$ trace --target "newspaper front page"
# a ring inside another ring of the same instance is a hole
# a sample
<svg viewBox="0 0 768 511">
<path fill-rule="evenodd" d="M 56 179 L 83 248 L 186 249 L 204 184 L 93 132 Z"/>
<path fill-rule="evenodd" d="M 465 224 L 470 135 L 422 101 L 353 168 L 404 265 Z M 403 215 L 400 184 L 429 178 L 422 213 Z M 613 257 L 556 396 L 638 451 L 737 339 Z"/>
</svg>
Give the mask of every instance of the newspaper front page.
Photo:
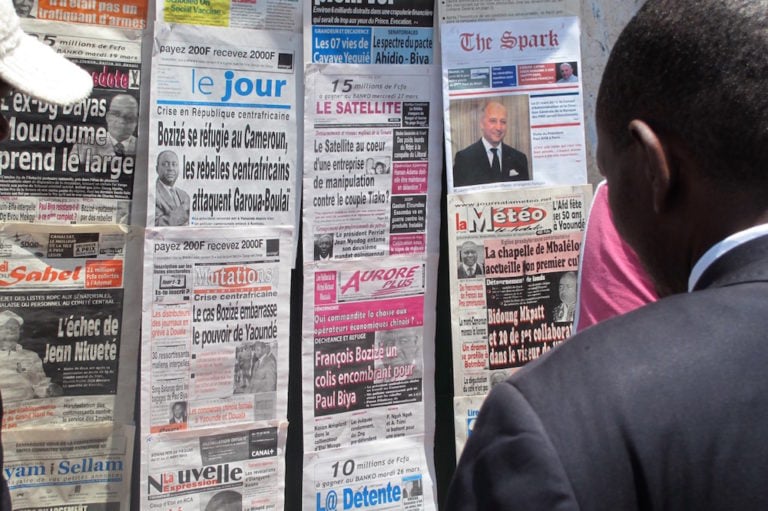
<svg viewBox="0 0 768 511">
<path fill-rule="evenodd" d="M 141 507 L 148 510 L 213 511 L 221 509 L 264 510 L 283 510 L 285 469 L 284 452 L 287 423 L 274 421 L 233 428 L 215 428 L 202 431 L 153 435 L 148 439 L 141 474 Z"/>
<path fill-rule="evenodd" d="M 301 28 L 302 16 L 302 3 L 296 0 L 267 0 L 263 1 L 245 0 L 158 0 L 156 5 L 157 11 L 157 20 L 172 23 L 248 29 L 277 30 L 299 32 Z"/>
<path fill-rule="evenodd" d="M 147 373 L 142 384 L 142 423 L 145 431 L 152 433 L 189 430 L 270 419 L 284 419 L 287 413 L 290 265 L 290 229 L 251 228 L 184 229 L 149 229 L 145 244 L 143 343 L 142 365 Z"/>
<path fill-rule="evenodd" d="M 446 163 L 449 191 L 463 192 L 476 189 L 493 189 L 537 185 L 579 184 L 586 182 L 586 155 L 582 98 L 579 18 L 574 16 L 452 23 L 442 23 L 441 28 L 443 63 L 443 96 L 445 113 Z M 493 145 L 500 150 L 499 161 L 492 161 L 487 149 Z"/>
<path fill-rule="evenodd" d="M 93 78 L 94 90 L 91 96 L 73 105 L 64 107 L 42 102 L 16 91 L 5 98 L 1 107 L 10 124 L 8 138 L 0 143 L 0 221 L 11 222 L 72 224 L 77 223 L 99 224 L 128 223 L 133 194 L 134 177 L 136 173 L 136 144 L 141 76 L 140 69 L 140 32 L 27 20 L 23 20 L 23 28 L 88 71 Z"/>
<path fill-rule="evenodd" d="M 123 320 L 123 292 L 126 233 L 120 226 L 72 226 L 4 224 L 0 227 L 0 381 L 4 402 L 3 429 L 55 424 L 126 420 L 130 420 L 134 393 L 132 387 L 137 362 L 126 355 L 135 349 L 125 344 Z"/>
<path fill-rule="evenodd" d="M 85 510 L 126 511 L 130 509 L 130 486 L 133 456 L 134 427 L 103 423 L 76 427 L 59 427 L 39 429 L 24 429 L 3 432 L 4 461 L 3 473 L 8 483 L 14 510 L 76 511 Z"/>
<path fill-rule="evenodd" d="M 298 46 L 298 36 L 294 34 L 165 24 L 157 23 L 152 66 L 153 79 L 151 88 L 148 187 L 148 226 L 294 225 L 299 182 L 295 58 Z"/>
<path fill-rule="evenodd" d="M 430 0 L 404 0 L 345 2 L 326 0 L 313 0 L 304 11 L 304 52 L 307 62 L 319 64 L 356 64 L 425 65 L 435 63 L 434 46 L 434 3 Z"/>
<path fill-rule="evenodd" d="M 418 436 L 384 441 L 368 445 L 364 449 L 346 448 L 305 454 L 303 497 L 303 509 L 314 509 L 318 511 L 361 509 L 383 510 L 387 509 L 410 510 L 426 510 L 435 509 L 431 478 L 424 454 L 424 440 Z"/>
<path fill-rule="evenodd" d="M 448 196 L 449 260 L 453 348 L 455 412 L 457 423 L 473 419 L 467 415 L 474 405 L 461 400 L 467 396 L 485 396 L 493 385 L 505 380 L 513 371 L 557 346 L 572 334 L 577 292 L 577 272 L 582 235 L 592 197 L 591 185 L 518 190 L 515 194 L 501 191 Z M 457 442 L 462 431 L 468 434 L 468 428 L 457 429 Z"/>
<path fill-rule="evenodd" d="M 425 368 L 424 350 L 425 336 L 431 333 L 424 320 L 424 301 L 427 259 L 393 257 L 385 260 L 361 260 L 354 263 L 340 263 L 311 267 L 305 290 L 305 303 L 314 304 L 314 309 L 305 308 L 303 352 L 304 388 L 304 442 L 305 452 L 367 444 L 384 439 L 425 434 L 423 378 L 433 370 L 431 358 Z"/>
<path fill-rule="evenodd" d="M 304 244 L 304 261 L 343 260 L 353 258 L 426 253 L 429 218 L 437 219 L 440 182 L 439 104 L 433 100 L 439 93 L 435 66 L 421 66 L 394 70 L 386 66 L 312 66 L 307 67 L 307 77 L 304 176 L 304 235 L 310 242 Z"/>
</svg>

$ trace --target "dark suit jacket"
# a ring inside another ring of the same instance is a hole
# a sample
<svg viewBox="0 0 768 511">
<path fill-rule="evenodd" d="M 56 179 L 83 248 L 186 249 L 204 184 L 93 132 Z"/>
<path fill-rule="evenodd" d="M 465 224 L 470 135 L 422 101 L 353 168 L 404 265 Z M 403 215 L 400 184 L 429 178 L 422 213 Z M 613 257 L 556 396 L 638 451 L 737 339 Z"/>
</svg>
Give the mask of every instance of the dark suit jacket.
<svg viewBox="0 0 768 511">
<path fill-rule="evenodd" d="M 457 271 L 459 279 L 469 278 L 471 277 L 467 271 L 464 268 L 463 264 L 459 262 Z M 481 264 L 477 263 L 476 265 L 476 269 L 475 273 L 472 277 L 484 274 L 483 269 Z"/>
<path fill-rule="evenodd" d="M 502 171 L 501 175 L 493 173 L 482 139 L 477 142 L 457 152 L 454 159 L 453 176 L 453 186 L 456 187 L 508 181 L 523 181 L 529 179 L 527 158 L 525 154 L 507 145 L 502 143 L 501 167 Z M 509 175 L 515 171 L 518 175 Z"/>
<path fill-rule="evenodd" d="M 492 390 L 484 405 L 464 451 L 446 500 L 448 510 L 575 510 L 590 511 L 675 510 L 768 510 L 768 292 L 768 235 L 739 246 L 718 259 L 702 276 L 695 292 L 676 295 L 585 330 Z"/>
<path fill-rule="evenodd" d="M 189 224 L 189 218 L 191 201 L 189 195 L 178 187 L 174 188 L 180 205 L 176 206 L 175 202 L 169 191 L 165 187 L 160 184 L 159 178 L 156 182 L 155 215 L 155 226 L 180 226 Z"/>
</svg>

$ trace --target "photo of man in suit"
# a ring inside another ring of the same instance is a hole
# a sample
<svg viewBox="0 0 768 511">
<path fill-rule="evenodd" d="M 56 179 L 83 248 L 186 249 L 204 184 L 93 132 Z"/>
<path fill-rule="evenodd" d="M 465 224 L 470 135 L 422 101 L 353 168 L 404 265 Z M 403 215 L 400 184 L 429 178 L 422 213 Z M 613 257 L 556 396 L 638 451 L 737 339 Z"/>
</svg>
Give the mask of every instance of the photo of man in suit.
<svg viewBox="0 0 768 511">
<path fill-rule="evenodd" d="M 768 54 L 768 10 L 765 2 L 738 0 L 647 0 L 616 40 L 604 70 L 596 101 L 597 163 L 608 184 L 608 201 L 616 229 L 637 255 L 653 281 L 659 300 L 584 329 L 493 388 L 485 399 L 445 500 L 447 510 L 723 511 L 768 509 L 765 479 L 768 469 L 768 346 L 768 100 L 763 55 Z"/>
<path fill-rule="evenodd" d="M 481 276 L 484 274 L 482 265 L 478 260 L 478 254 L 482 254 L 482 248 L 473 242 L 471 241 L 466 241 L 461 246 L 459 252 L 459 261 L 457 273 L 459 279 L 474 278 L 477 276 Z"/>
<path fill-rule="evenodd" d="M 333 234 L 326 233 L 316 236 L 314 244 L 314 260 L 322 260 L 324 261 L 333 259 L 333 242 L 334 244 Z"/>
<path fill-rule="evenodd" d="M 170 150 L 165 150 L 158 155 L 156 169 L 158 176 L 155 189 L 155 226 L 184 226 L 189 224 L 190 205 L 191 203 L 189 195 L 184 191 L 175 186 L 179 173 L 179 163 L 177 154 Z"/>
<path fill-rule="evenodd" d="M 111 100 L 106 114 L 107 136 L 105 140 L 97 140 L 92 143 L 78 143 L 73 146 L 72 152 L 78 154 L 81 165 L 89 165 L 96 160 L 95 166 L 101 167 L 105 158 L 111 159 L 115 157 L 122 158 L 126 156 L 135 157 L 136 153 L 136 137 L 135 133 L 138 121 L 138 112 L 139 108 L 137 99 L 129 94 L 116 94 Z"/>
<path fill-rule="evenodd" d="M 574 72 L 573 66 L 571 63 L 566 62 L 559 64 L 559 77 L 556 82 L 559 83 L 574 83 L 578 82 L 578 76 Z"/>
<path fill-rule="evenodd" d="M 503 140 L 507 133 L 507 108 L 498 101 L 489 101 L 483 106 L 479 126 L 482 135 L 479 140 L 456 153 L 453 166 L 453 186 L 458 187 L 500 182 L 529 180 L 528 161 L 526 155 L 520 151 L 504 143 Z"/>
<path fill-rule="evenodd" d="M 169 420 L 169 424 L 183 424 L 187 422 L 187 403 L 184 401 L 178 401 L 173 403 L 171 410 L 171 416 Z"/>
<path fill-rule="evenodd" d="M 577 294 L 577 284 L 578 280 L 576 272 L 566 272 L 560 277 L 558 285 L 558 295 L 561 303 L 554 307 L 553 312 L 553 320 L 556 322 L 573 322 L 576 308 Z"/>
</svg>

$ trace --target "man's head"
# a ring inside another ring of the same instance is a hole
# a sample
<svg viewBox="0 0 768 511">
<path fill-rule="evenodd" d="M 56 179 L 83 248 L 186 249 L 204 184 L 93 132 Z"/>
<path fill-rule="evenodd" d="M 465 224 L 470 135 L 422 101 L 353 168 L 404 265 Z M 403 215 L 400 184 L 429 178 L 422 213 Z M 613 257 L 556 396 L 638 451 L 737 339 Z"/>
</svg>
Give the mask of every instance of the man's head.
<svg viewBox="0 0 768 511">
<path fill-rule="evenodd" d="M 327 234 L 324 234 L 319 236 L 317 243 L 318 252 L 321 257 L 327 257 L 329 254 L 333 245 L 333 239 L 331 235 Z"/>
<path fill-rule="evenodd" d="M 562 302 L 570 306 L 575 305 L 577 298 L 577 277 L 575 272 L 567 272 L 562 275 L 559 281 L 558 292 L 559 290 L 559 297 Z"/>
<path fill-rule="evenodd" d="M 6 310 L 0 313 L 0 349 L 7 350 L 13 349 L 19 341 L 20 339 L 21 328 L 24 322 L 22 317 L 11 311 Z"/>
<path fill-rule="evenodd" d="M 507 129 L 507 108 L 499 102 L 491 101 L 484 106 L 480 122 L 480 127 L 484 139 L 494 146 L 498 146 L 505 137 Z"/>
<path fill-rule="evenodd" d="M 111 101 L 106 116 L 108 131 L 118 142 L 123 142 L 132 136 L 136 128 L 138 120 L 138 102 L 133 96 L 126 94 L 117 94 Z"/>
<path fill-rule="evenodd" d="M 233 490 L 224 490 L 214 495 L 205 507 L 205 511 L 242 511 L 242 496 L 240 493 Z"/>
<path fill-rule="evenodd" d="M 568 63 L 562 63 L 560 66 L 560 71 L 562 79 L 568 80 L 573 74 L 573 71 L 572 66 Z"/>
<path fill-rule="evenodd" d="M 185 403 L 181 402 L 175 402 L 172 407 L 173 418 L 180 419 L 184 417 L 186 409 L 186 407 Z"/>
<path fill-rule="evenodd" d="M 0 98 L 4 97 L 13 89 L 43 101 L 61 105 L 76 103 L 90 94 L 93 84 L 91 76 L 85 71 L 58 54 L 51 48 L 21 30 L 17 13 L 12 0 L 0 0 L 0 19 L 4 21 L 0 25 L 0 41 L 4 41 L 0 48 Z M 0 115 L 0 141 L 7 136 L 9 129 L 8 121 Z"/>
<path fill-rule="evenodd" d="M 768 98 L 763 93 L 765 83 L 764 56 L 768 51 L 768 12 L 765 3 L 745 0 L 648 0 L 620 35 L 606 66 L 597 99 L 598 163 L 608 182 L 610 204 L 617 230 L 637 252 L 654 281 L 660 296 L 685 290 L 691 267 L 710 246 L 732 233 L 767 220 L 765 199 L 768 189 Z"/>
<path fill-rule="evenodd" d="M 17 13 L 21 17 L 29 17 L 30 14 L 34 5 L 34 0 L 12 0 Z"/>
<path fill-rule="evenodd" d="M 173 187 L 178 177 L 178 156 L 172 150 L 164 150 L 158 156 L 156 170 L 160 180 L 167 186 Z"/>
<path fill-rule="evenodd" d="M 467 241 L 462 244 L 460 248 L 460 252 L 461 260 L 465 265 L 470 267 L 476 264 L 478 259 L 478 252 L 479 248 L 473 241 Z"/>
</svg>

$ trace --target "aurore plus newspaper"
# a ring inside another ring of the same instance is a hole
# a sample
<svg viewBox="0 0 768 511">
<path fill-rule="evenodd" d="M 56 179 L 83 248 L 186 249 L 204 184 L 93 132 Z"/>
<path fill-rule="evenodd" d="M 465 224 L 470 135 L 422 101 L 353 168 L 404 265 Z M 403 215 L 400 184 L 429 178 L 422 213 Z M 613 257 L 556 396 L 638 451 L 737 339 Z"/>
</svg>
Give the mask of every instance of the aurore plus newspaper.
<svg viewBox="0 0 768 511">
<path fill-rule="evenodd" d="M 299 181 L 296 95 L 297 95 L 296 56 L 299 42 L 297 34 L 167 24 L 157 23 L 155 30 L 155 44 L 153 50 L 150 119 L 147 226 L 188 226 L 294 225 Z"/>
<path fill-rule="evenodd" d="M 0 221 L 11 222 L 72 224 L 77 223 L 99 224 L 120 223 L 127 224 L 133 199 L 134 178 L 137 172 L 137 137 L 141 76 L 140 53 L 141 49 L 140 32 L 28 20 L 23 20 L 23 28 L 85 69 L 92 77 L 94 86 L 92 95 L 71 106 L 59 106 L 45 103 L 15 91 L 5 98 L 0 108 L 9 122 L 9 137 L 0 144 Z"/>
<path fill-rule="evenodd" d="M 246 423 L 264 419 L 284 419 L 287 414 L 290 264 L 290 229 L 260 228 L 173 229 L 148 229 L 145 245 L 145 254 L 142 357 L 142 431 L 150 434 Z"/>
<path fill-rule="evenodd" d="M 448 201 L 449 251 L 455 396 L 484 396 L 493 384 L 506 378 L 512 371 L 565 341 L 572 333 L 576 299 L 579 250 L 592 194 L 590 185 L 519 190 L 514 193 L 496 192 L 450 195 Z"/>
<path fill-rule="evenodd" d="M 133 457 L 134 427 L 108 423 L 101 423 L 74 427 L 51 427 L 3 431 L 4 462 L 3 475 L 7 481 L 14 510 L 98 509 L 113 511 L 126 511 L 130 509 L 130 487 Z"/>
<path fill-rule="evenodd" d="M 582 91 L 579 17 L 572 16 L 447 23 L 441 24 L 447 179 L 449 191 L 465 192 L 470 190 L 586 183 L 586 156 Z"/>
<path fill-rule="evenodd" d="M 3 334 L 0 344 L 0 384 L 4 401 L 3 430 L 42 425 L 124 420 L 131 420 L 134 392 L 136 339 L 124 335 L 127 328 L 123 322 L 124 288 L 124 264 L 127 234 L 120 226 L 72 226 L 4 224 L 0 228 L 0 328 Z"/>
<path fill-rule="evenodd" d="M 180 511 L 212 511 L 221 509 L 256 510 L 283 510 L 285 475 L 285 443 L 287 422 L 270 421 L 225 428 L 210 428 L 200 431 L 151 435 L 147 440 L 142 455 L 141 478 L 139 485 L 142 509 L 156 509 Z"/>
<path fill-rule="evenodd" d="M 437 68 L 433 66 L 413 66 L 406 68 L 387 66 L 312 66 L 307 67 L 305 108 L 304 189 L 304 261 L 325 261 L 377 256 L 426 253 L 428 232 L 437 235 L 441 168 L 440 130 L 440 105 L 433 99 L 439 96 Z"/>
</svg>

